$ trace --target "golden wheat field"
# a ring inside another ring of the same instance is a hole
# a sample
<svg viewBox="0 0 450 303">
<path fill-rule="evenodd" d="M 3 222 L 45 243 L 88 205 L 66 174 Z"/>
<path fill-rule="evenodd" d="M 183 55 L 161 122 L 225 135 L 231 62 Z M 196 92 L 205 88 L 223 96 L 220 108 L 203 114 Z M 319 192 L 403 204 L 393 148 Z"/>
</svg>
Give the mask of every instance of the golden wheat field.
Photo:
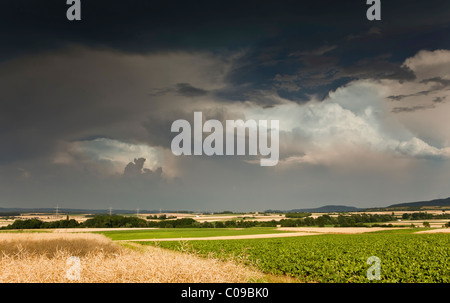
<svg viewBox="0 0 450 303">
<path fill-rule="evenodd" d="M 194 255 L 166 250 L 156 247 L 139 245 L 127 247 L 119 246 L 103 235 L 91 234 L 35 233 L 7 234 L 0 234 L 0 283 L 64 283 L 68 282 L 95 283 L 229 283 L 249 282 L 263 277 L 260 273 L 237 263 L 201 258 Z M 74 262 L 74 257 L 78 258 L 79 263 Z"/>
</svg>

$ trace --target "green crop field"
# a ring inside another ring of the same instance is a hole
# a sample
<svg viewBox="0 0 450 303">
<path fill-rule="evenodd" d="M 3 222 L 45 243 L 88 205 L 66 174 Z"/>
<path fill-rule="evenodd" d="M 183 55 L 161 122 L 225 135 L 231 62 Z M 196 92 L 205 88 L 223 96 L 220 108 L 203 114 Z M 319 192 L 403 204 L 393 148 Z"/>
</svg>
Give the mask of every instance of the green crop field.
<svg viewBox="0 0 450 303">
<path fill-rule="evenodd" d="M 255 267 L 266 273 L 296 277 L 299 281 L 314 282 L 450 282 L 450 234 L 375 233 L 367 234 L 343 235 L 317 235 L 297 237 L 262 239 L 214 241 L 158 242 L 157 246 L 176 250 L 181 249 L 191 251 L 203 256 L 215 257 L 221 259 L 235 258 Z M 369 280 L 366 273 L 373 264 L 366 264 L 370 256 L 377 256 L 380 260 L 380 280 Z"/>
<path fill-rule="evenodd" d="M 227 228 L 219 228 L 215 229 L 211 228 L 178 228 L 156 229 L 137 230 L 109 231 L 98 232 L 114 240 L 150 239 L 173 238 L 207 237 L 222 236 L 252 235 L 259 234 L 285 233 L 289 231 L 282 231 L 272 228 L 259 227 L 257 228 L 247 228 L 243 229 Z"/>
</svg>

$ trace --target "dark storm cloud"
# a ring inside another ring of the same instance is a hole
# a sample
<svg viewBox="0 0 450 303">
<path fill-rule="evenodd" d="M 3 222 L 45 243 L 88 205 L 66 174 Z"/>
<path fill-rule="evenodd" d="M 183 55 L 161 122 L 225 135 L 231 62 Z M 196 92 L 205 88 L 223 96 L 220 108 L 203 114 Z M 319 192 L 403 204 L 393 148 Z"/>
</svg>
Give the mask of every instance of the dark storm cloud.
<svg viewBox="0 0 450 303">
<path fill-rule="evenodd" d="M 387 98 L 392 100 L 395 101 L 400 101 L 406 98 L 411 97 L 424 96 L 428 95 L 436 90 L 423 90 L 425 91 L 420 91 L 416 93 L 405 95 L 396 95 L 388 96 Z"/>
<path fill-rule="evenodd" d="M 430 94 L 435 92 L 444 90 L 449 89 L 450 85 L 450 80 L 444 79 L 440 77 L 434 77 L 428 79 L 422 80 L 418 83 L 429 84 L 433 84 L 435 85 L 431 85 L 429 89 L 420 91 L 415 93 L 404 95 L 396 95 L 388 96 L 388 99 L 390 99 L 394 101 L 399 101 L 409 97 L 426 96 Z M 441 102 L 446 98 L 444 97 L 438 97 L 433 100 L 433 102 L 439 103 L 437 102 Z"/>
<path fill-rule="evenodd" d="M 340 71 L 335 74 L 334 78 L 338 78 L 349 77 L 359 79 L 392 79 L 402 81 L 410 81 L 415 79 L 415 75 L 413 71 L 406 67 L 401 66 L 401 64 L 388 61 L 390 55 L 386 55 L 373 58 L 367 58 L 360 60 L 354 65 L 343 67 Z"/>
<path fill-rule="evenodd" d="M 392 110 L 393 113 L 412 112 L 414 112 L 422 110 L 426 110 L 436 108 L 437 104 L 445 102 L 446 96 L 438 96 L 433 99 L 431 104 L 426 105 L 404 106 L 394 107 Z M 411 96 L 412 95 L 405 96 L 402 95 L 398 96 L 391 96 L 387 98 L 389 98 L 396 101 L 399 101 L 404 98 Z M 427 95 L 428 95 L 428 90 L 426 93 L 420 92 L 423 94 L 414 94 L 414 96 Z"/>
<path fill-rule="evenodd" d="M 433 108 L 435 108 L 434 104 L 430 104 L 432 105 L 420 105 L 408 107 L 407 106 L 403 107 L 394 107 L 392 110 L 393 113 L 412 112 L 413 112 L 421 110 L 425 110 Z"/>
<path fill-rule="evenodd" d="M 134 144 L 154 144 L 158 146 L 170 146 L 170 126 L 172 121 L 184 117 L 175 111 L 169 117 L 164 114 L 172 111 L 166 108 L 184 108 L 176 102 L 183 102 L 187 104 L 194 99 L 208 94 L 208 90 L 199 87 L 212 85 L 207 75 L 211 74 L 220 81 L 222 62 L 214 57 L 200 53 L 152 54 L 145 56 L 140 56 L 118 53 L 111 50 L 100 50 L 81 47 L 69 47 L 59 51 L 48 51 L 44 53 L 20 57 L 0 63 L 0 141 L 5 143 L 0 145 L 0 164 L 5 164 L 36 159 L 52 159 L 58 151 L 61 143 L 100 138 L 108 138 Z M 166 87 L 170 93 L 157 96 L 150 94 L 158 87 Z M 198 86 L 179 80 L 199 82 Z M 151 128 L 148 121 L 152 121 Z"/>
<path fill-rule="evenodd" d="M 340 63 L 339 57 L 322 55 L 308 55 L 301 55 L 297 60 L 303 64 L 296 73 L 289 75 L 283 75 L 277 74 L 274 79 L 274 84 L 277 89 L 293 92 L 302 91 L 310 93 L 315 92 L 316 96 L 320 96 L 318 92 L 323 91 L 322 98 L 326 97 L 328 91 L 332 90 L 352 80 L 361 79 L 391 79 L 401 81 L 410 81 L 415 79 L 415 73 L 408 68 L 402 65 L 402 62 L 393 62 L 389 61 L 390 55 L 379 56 L 374 58 L 364 58 L 346 66 Z M 336 48 L 329 48 L 330 52 Z"/>
<path fill-rule="evenodd" d="M 402 81 L 413 79 L 414 75 L 400 64 L 423 49 L 450 48 L 448 11 L 450 4 L 447 0 L 432 0 L 425 3 L 406 1 L 383 1 L 382 22 L 370 22 L 365 19 L 367 6 L 363 0 L 335 1 L 168 1 L 108 0 L 82 1 L 82 21 L 69 22 L 66 18 L 67 5 L 65 0 L 18 0 L 0 2 L 0 170 L 0 202 L 23 206 L 63 202 L 76 207 L 114 204 L 122 207 L 146 205 L 150 208 L 182 208 L 230 206 L 249 210 L 271 208 L 274 201 L 282 200 L 289 205 L 333 200 L 339 194 L 347 204 L 349 183 L 357 193 L 348 204 L 370 199 L 387 201 L 400 191 L 411 195 L 410 187 L 420 193 L 422 187 L 405 185 L 400 189 L 395 187 L 396 183 L 382 175 L 365 183 L 363 177 L 333 175 L 314 166 L 306 167 L 306 171 L 283 172 L 263 169 L 239 158 L 199 157 L 171 159 L 169 147 L 173 134 L 170 130 L 171 123 L 179 118 L 192 122 L 194 109 L 202 110 L 205 119 L 245 118 L 242 112 L 228 112 L 220 109 L 221 102 L 252 101 L 265 108 L 274 107 L 279 96 L 300 102 L 311 99 L 311 95 L 326 96 L 328 92 L 355 79 L 391 79 Z M 82 139 L 112 138 L 115 143 L 140 144 L 163 147 L 174 167 L 188 175 L 177 187 L 160 182 L 167 166 L 151 171 L 145 168 L 151 157 L 125 159 L 117 176 L 106 176 L 90 169 L 90 163 L 78 163 L 86 157 L 82 150 L 72 164 L 55 164 L 55 152 L 71 152 Z M 225 58 L 226 72 L 217 82 L 205 80 L 223 73 L 220 68 L 206 68 L 194 76 L 195 68 L 202 69 L 201 58 L 209 55 Z M 198 53 L 189 66 L 180 66 L 179 56 Z M 430 78 L 430 84 L 440 88 L 449 86 L 446 79 Z M 430 106 L 404 107 L 393 108 L 395 112 L 419 111 Z M 383 198 L 379 198 L 378 183 L 383 182 Z M 442 103 L 445 97 L 435 97 L 433 103 Z M 59 148 L 60 144 L 70 146 L 69 151 Z M 447 179 L 436 174 L 436 179 Z M 417 178 L 415 185 L 423 183 Z M 280 155 L 288 156 L 282 149 Z"/>
<path fill-rule="evenodd" d="M 150 93 L 150 95 L 155 96 L 160 96 L 173 93 L 183 96 L 188 97 L 198 97 L 203 96 L 209 93 L 208 91 L 200 88 L 195 87 L 188 83 L 178 83 L 172 87 L 159 89 L 154 89 L 152 93 Z"/>
<path fill-rule="evenodd" d="M 420 83 L 424 83 L 427 84 L 431 82 L 437 84 L 432 88 L 436 90 L 445 88 L 450 87 L 450 80 L 441 78 L 442 77 L 432 77 L 434 78 L 425 79 L 420 82 Z"/>
<path fill-rule="evenodd" d="M 130 162 L 125 168 L 124 171 L 124 175 L 127 176 L 137 176 L 142 174 L 144 163 L 147 160 L 144 158 L 137 158 L 139 159 L 134 159 L 134 162 Z"/>
<path fill-rule="evenodd" d="M 176 92 L 181 95 L 183 96 L 190 97 L 197 97 L 206 95 L 208 93 L 207 91 L 193 86 L 188 83 L 180 83 L 176 84 Z"/>
<path fill-rule="evenodd" d="M 83 135 L 92 135 L 92 130 L 120 119 L 125 119 L 130 113 L 127 109 L 112 106 L 113 99 L 108 98 L 107 84 L 102 82 L 107 79 L 101 76 L 102 70 L 91 70 L 89 75 L 84 74 L 88 69 L 76 69 L 73 62 L 67 62 L 58 66 L 46 66 L 53 58 L 41 58 L 27 59 L 23 61 L 5 63 L 0 66 L 0 74 L 2 78 L 0 85 L 0 124 L 1 130 L 0 139 L 7 144 L 2 144 L 0 148 L 1 155 L 0 162 L 5 163 L 19 159 L 25 159 L 32 157 L 45 156 L 55 148 L 59 139 L 71 140 Z M 72 71 L 67 73 L 64 69 Z M 113 82 L 112 78 L 108 79 Z"/>
<path fill-rule="evenodd" d="M 334 45 L 323 45 L 316 49 L 309 51 L 296 51 L 289 54 L 289 56 L 321 56 L 328 52 L 332 51 L 333 50 L 338 46 Z"/>
<path fill-rule="evenodd" d="M 367 31 L 361 33 L 355 34 L 352 33 L 347 36 L 346 39 L 348 41 L 352 40 L 357 39 L 363 38 L 372 35 L 377 35 L 381 34 L 381 29 L 375 26 L 373 27 L 372 27 Z"/>
<path fill-rule="evenodd" d="M 319 17 L 323 21 L 327 20 L 332 23 L 341 22 L 356 12 L 364 13 L 366 7 L 354 0 L 338 5 L 333 1 L 323 1 L 319 4 L 294 1 L 261 1 L 257 3 L 237 1 L 151 1 L 131 0 L 126 2 L 115 0 L 82 1 L 81 22 L 69 22 L 66 18 L 66 11 L 68 7 L 64 1 L 54 0 L 39 1 L 27 0 L 3 1 L 1 5 L 0 26 L 3 38 L 2 56 L 11 56 L 21 52 L 25 52 L 57 47 L 70 43 L 112 47 L 123 51 L 144 52 L 157 50 L 212 48 L 248 45 L 260 39 L 274 36 L 287 27 L 300 22 L 312 22 Z"/>
<path fill-rule="evenodd" d="M 309 51 L 314 48 L 319 51 L 327 51 L 321 47 L 326 41 L 331 48 L 336 43 L 336 39 L 342 40 L 351 35 L 362 37 L 373 35 L 392 35 L 387 42 L 401 44 L 412 42 L 400 38 L 412 28 L 432 33 L 435 26 L 448 25 L 448 1 L 442 0 L 428 1 L 426 5 L 419 5 L 406 0 L 383 3 L 383 19 L 390 24 L 369 22 L 365 17 L 368 6 L 361 0 L 339 1 L 326 0 L 318 1 L 260 1 L 256 2 L 230 1 L 155 1 L 133 0 L 128 1 L 112 0 L 82 1 L 82 20 L 78 22 L 69 22 L 66 18 L 66 1 L 54 0 L 35 1 L 30 0 L 4 1 L 0 4 L 0 34 L 2 38 L 1 54 L 3 59 L 23 53 L 61 47 L 67 44 L 82 44 L 92 46 L 103 46 L 127 52 L 145 53 L 150 51 L 206 49 L 210 50 L 237 49 L 249 46 L 267 50 L 275 46 L 285 49 L 290 53 Z M 410 52 L 420 46 L 421 41 L 415 41 L 416 45 L 413 50 L 408 44 Z M 269 63 L 274 56 L 269 56 L 264 61 Z M 355 41 L 360 39 L 353 39 L 355 44 L 368 41 Z M 433 36 L 433 41 L 440 36 Z M 377 51 L 383 46 L 378 45 Z"/>
<path fill-rule="evenodd" d="M 433 99 L 433 102 L 436 103 L 441 103 L 445 101 L 446 97 L 447 96 L 442 96 L 444 97 L 437 97 Z"/>
<path fill-rule="evenodd" d="M 228 77 L 231 86 L 245 85 L 245 91 L 233 88 L 218 92 L 217 95 L 229 100 L 243 99 L 248 92 L 268 89 L 274 85 L 273 79 L 277 75 L 292 75 L 301 71 L 299 83 L 285 83 L 279 86 L 281 91 L 295 91 L 304 97 L 316 90 L 321 94 L 357 77 L 379 76 L 402 79 L 411 75 L 397 66 L 399 62 L 419 49 L 445 43 L 450 46 L 450 38 L 444 28 L 449 26 L 448 16 L 444 13 L 450 5 L 446 0 L 428 1 L 426 6 L 419 6 L 407 0 L 383 3 L 382 22 L 369 22 L 365 16 L 368 7 L 364 1 L 357 0 L 345 1 L 261 1 L 257 2 L 229 1 L 152 1 L 134 0 L 126 1 L 112 0 L 82 1 L 82 21 L 70 23 L 66 18 L 67 5 L 61 0 L 34 1 L 28 0 L 3 2 L 0 7 L 0 34 L 3 40 L 0 49 L 0 60 L 26 53 L 60 48 L 72 44 L 111 48 L 119 51 L 144 54 L 149 52 L 206 50 L 215 53 L 224 53 L 244 49 L 248 52 L 235 65 Z M 186 96 L 196 96 L 205 93 L 202 88 L 186 86 L 173 89 Z M 377 64 L 370 64 L 371 58 L 387 51 L 394 51 L 391 59 Z M 335 62 L 339 60 L 339 70 L 334 69 Z M 337 79 L 332 77 L 338 72 Z M 309 72 L 316 69 L 316 74 Z M 298 87 L 307 88 L 299 91 Z"/>
<path fill-rule="evenodd" d="M 192 119 L 192 113 L 187 113 L 181 110 L 174 110 L 169 112 L 161 113 L 150 114 L 148 118 L 143 122 L 142 121 L 142 125 L 147 131 L 147 136 L 146 140 L 153 146 L 159 146 L 163 147 L 170 148 L 171 140 L 170 138 L 174 135 L 171 131 L 171 126 L 173 122 L 178 119 L 183 119 L 188 120 Z"/>
<path fill-rule="evenodd" d="M 129 178 L 144 177 L 148 182 L 150 178 L 154 180 L 152 181 L 160 181 L 161 179 L 162 172 L 162 168 L 160 167 L 153 172 L 152 170 L 143 167 L 146 160 L 145 158 L 137 158 L 139 159 L 134 159 L 134 161 L 128 163 L 124 170 L 123 176 Z"/>
<path fill-rule="evenodd" d="M 193 113 L 196 111 L 202 112 L 203 116 L 203 124 L 206 120 L 215 119 L 220 121 L 224 124 L 227 119 L 244 119 L 245 117 L 242 113 L 228 112 L 219 106 L 218 107 L 206 108 L 199 108 L 191 110 L 185 110 L 181 109 L 168 111 L 163 113 L 156 112 L 153 114 L 150 113 L 147 118 L 142 124 L 142 125 L 147 131 L 146 141 L 153 146 L 158 146 L 170 149 L 172 138 L 176 136 L 177 133 L 171 131 L 171 126 L 174 121 L 181 119 L 188 121 L 192 127 L 191 132 L 193 131 L 194 119 Z M 204 132 L 202 136 L 206 137 L 208 135 Z"/>
</svg>

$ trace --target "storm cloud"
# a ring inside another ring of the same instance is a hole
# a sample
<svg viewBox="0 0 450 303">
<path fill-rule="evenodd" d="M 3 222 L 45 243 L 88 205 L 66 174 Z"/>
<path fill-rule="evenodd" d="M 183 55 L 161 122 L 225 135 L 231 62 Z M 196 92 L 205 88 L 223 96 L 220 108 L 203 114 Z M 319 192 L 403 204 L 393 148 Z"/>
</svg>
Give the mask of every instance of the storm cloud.
<svg viewBox="0 0 450 303">
<path fill-rule="evenodd" d="M 0 54 L 0 207 L 42 207 L 99 208 L 111 206 L 115 208 L 212 210 L 254 210 L 314 207 L 329 204 L 344 204 L 362 207 L 387 205 L 396 202 L 428 199 L 448 195 L 450 144 L 448 128 L 450 73 L 449 1 L 430 0 L 425 6 L 405 1 L 383 2 L 383 19 L 375 24 L 365 19 L 366 4 L 362 1 L 322 1 L 318 2 L 262 1 L 258 2 L 200 1 L 194 4 L 183 1 L 167 2 L 145 1 L 83 1 L 81 22 L 69 22 L 65 17 L 65 1 L 24 1 L 3 2 L 0 11 L 0 31 L 3 41 Z M 174 156 L 170 149 L 172 121 L 183 119 L 192 122 L 194 111 L 201 111 L 206 119 L 280 120 L 280 163 L 273 168 L 260 167 L 258 159 L 244 156 Z"/>
</svg>

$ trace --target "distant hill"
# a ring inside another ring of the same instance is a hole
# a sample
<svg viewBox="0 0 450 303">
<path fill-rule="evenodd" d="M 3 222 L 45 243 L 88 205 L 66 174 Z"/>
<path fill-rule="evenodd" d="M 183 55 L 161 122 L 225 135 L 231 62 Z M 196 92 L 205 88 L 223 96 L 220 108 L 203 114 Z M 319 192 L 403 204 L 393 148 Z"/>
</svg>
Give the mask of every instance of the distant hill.
<svg viewBox="0 0 450 303">
<path fill-rule="evenodd" d="M 287 210 L 265 210 L 265 212 L 276 212 L 280 213 L 291 212 L 329 213 L 334 212 L 347 212 L 364 211 L 385 210 L 389 210 L 395 208 L 417 208 L 417 209 L 425 207 L 443 207 L 450 208 L 450 197 L 447 198 L 424 201 L 410 202 L 393 204 L 387 207 L 365 208 L 359 208 L 351 206 L 339 205 L 328 205 L 315 208 L 307 208 Z M 18 213 L 55 213 L 55 208 L 0 208 L 0 213 L 7 213 L 11 212 Z M 109 213 L 109 209 L 81 209 L 59 208 L 58 210 L 60 214 L 82 213 L 87 214 L 105 214 Z M 137 210 L 113 209 L 112 214 L 135 214 Z M 171 212 L 188 213 L 194 213 L 193 211 L 183 210 L 161 210 L 165 213 Z M 139 210 L 139 213 L 143 214 L 150 213 L 157 213 L 162 212 L 159 210 Z"/>
<path fill-rule="evenodd" d="M 450 206 L 450 197 L 447 197 L 449 198 L 431 200 L 429 201 L 425 201 L 411 202 L 395 204 L 389 206 L 386 208 L 410 207 L 422 207 L 427 206 L 425 207 L 434 206 L 441 206 L 439 207 L 446 206 Z"/>
<path fill-rule="evenodd" d="M 319 213 L 338 212 L 348 212 L 361 211 L 365 209 L 362 209 L 350 206 L 338 205 L 327 205 L 321 207 L 315 208 L 295 209 L 294 209 L 289 212 L 310 212 Z"/>
<path fill-rule="evenodd" d="M 58 211 L 61 214 L 108 214 L 110 209 L 81 209 L 63 208 L 59 208 Z M 8 212 L 29 213 L 55 213 L 56 209 L 54 208 L 0 208 L 0 212 L 4 212 L 4 213 Z M 137 210 L 116 209 L 112 209 L 112 214 L 135 214 Z M 161 210 L 139 210 L 139 213 L 159 213 Z M 162 212 L 181 212 L 190 213 L 190 211 L 176 211 L 162 210 Z"/>
</svg>

